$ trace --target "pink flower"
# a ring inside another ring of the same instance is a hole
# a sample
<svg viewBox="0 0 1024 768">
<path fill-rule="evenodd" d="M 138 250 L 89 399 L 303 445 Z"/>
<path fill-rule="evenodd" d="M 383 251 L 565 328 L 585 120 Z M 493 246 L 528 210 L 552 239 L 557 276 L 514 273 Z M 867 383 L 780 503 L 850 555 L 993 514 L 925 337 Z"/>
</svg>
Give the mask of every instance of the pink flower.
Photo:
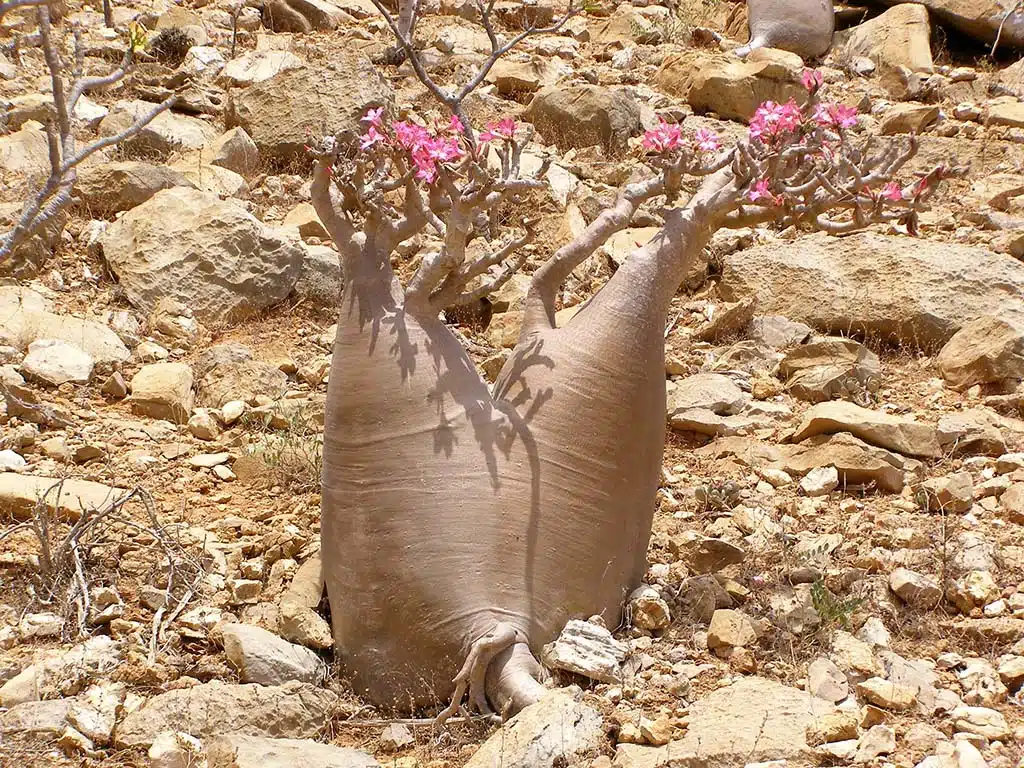
<svg viewBox="0 0 1024 768">
<path fill-rule="evenodd" d="M 464 125 L 461 120 L 457 115 L 452 115 L 450 120 L 449 131 L 456 133 L 463 133 L 465 129 L 464 130 Z"/>
<path fill-rule="evenodd" d="M 368 122 L 373 128 L 380 128 L 383 114 L 384 112 L 384 107 L 377 108 L 370 108 L 361 120 L 361 122 Z"/>
<path fill-rule="evenodd" d="M 379 132 L 375 126 L 371 124 L 366 134 L 361 137 L 360 144 L 360 149 L 365 150 L 387 139 L 384 135 Z"/>
<path fill-rule="evenodd" d="M 903 199 L 903 195 L 902 190 L 896 181 L 889 181 L 883 188 L 880 193 L 880 197 L 893 201 L 899 201 Z"/>
<path fill-rule="evenodd" d="M 681 129 L 678 125 L 669 123 L 662 118 L 659 118 L 659 127 L 645 132 L 641 146 L 650 151 L 660 153 L 675 149 L 680 146 L 682 139 Z"/>
<path fill-rule="evenodd" d="M 510 118 L 505 118 L 496 123 L 492 122 L 487 125 L 487 129 L 479 134 L 478 138 L 481 143 L 489 142 L 499 138 L 502 139 L 511 140 L 514 136 L 517 126 L 514 120 Z"/>
<path fill-rule="evenodd" d="M 795 100 L 791 99 L 785 104 L 777 104 L 772 101 L 765 101 L 756 110 L 750 122 L 749 132 L 752 139 L 759 139 L 763 141 L 771 141 L 781 136 L 794 131 L 799 127 L 802 117 L 800 109 Z"/>
<path fill-rule="evenodd" d="M 820 127 L 826 127 L 849 128 L 856 124 L 857 116 L 857 109 L 846 105 L 831 103 L 823 103 L 816 106 L 814 119 Z"/>
<path fill-rule="evenodd" d="M 816 70 L 805 69 L 801 76 L 801 82 L 808 91 L 812 93 L 823 85 L 823 75 L 820 71 Z"/>
<path fill-rule="evenodd" d="M 708 129 L 703 128 L 696 131 L 694 135 L 694 140 L 699 150 L 706 152 L 710 152 L 717 151 L 720 147 L 720 140 L 718 136 Z"/>
<path fill-rule="evenodd" d="M 755 183 L 748 193 L 748 197 L 751 202 L 765 201 L 761 204 L 778 204 L 778 198 L 770 191 L 770 183 L 768 179 L 761 179 Z"/>
<path fill-rule="evenodd" d="M 399 144 L 405 149 L 410 150 L 417 144 L 430 137 L 426 129 L 413 123 L 406 121 L 400 121 L 393 123 L 392 127 Z"/>
</svg>

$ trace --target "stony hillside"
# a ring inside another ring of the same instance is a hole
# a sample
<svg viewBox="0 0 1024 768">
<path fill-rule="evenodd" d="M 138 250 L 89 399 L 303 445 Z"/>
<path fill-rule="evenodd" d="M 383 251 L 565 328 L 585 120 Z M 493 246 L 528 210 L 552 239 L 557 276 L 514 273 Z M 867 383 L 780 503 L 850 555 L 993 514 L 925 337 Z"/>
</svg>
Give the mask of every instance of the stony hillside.
<svg viewBox="0 0 1024 768">
<path fill-rule="evenodd" d="M 1022 768 L 1024 756 L 1024 74 L 1013 48 L 1024 43 L 1019 14 L 948 0 L 874 8 L 840 7 L 834 51 L 818 66 L 831 98 L 858 109 L 856 136 L 920 137 L 905 180 L 940 163 L 970 169 L 941 188 L 913 234 L 895 223 L 844 236 L 768 227 L 720 231 L 678 293 L 666 336 L 669 433 L 646 584 L 628 597 L 628 623 L 574 620 L 543 655 L 557 691 L 502 727 L 484 718 L 399 719 L 366 703 L 335 659 L 319 559 L 319 479 L 325 397 L 341 278 L 336 255 L 310 203 L 309 141 L 327 131 L 355 130 L 368 105 L 387 103 L 399 116 L 434 117 L 438 108 L 407 62 L 392 64 L 390 31 L 369 0 L 133 2 L 113 5 L 113 28 L 104 26 L 102 8 L 70 1 L 55 29 L 67 38 L 77 23 L 86 75 L 109 73 L 141 23 L 149 39 L 135 73 L 78 101 L 73 128 L 81 144 L 118 134 L 153 105 L 177 93 L 177 103 L 128 140 L 93 154 L 80 168 L 71 207 L 0 268 L 0 766 L 152 766 L 158 768 L 617 766 L 621 768 L 848 765 L 942 768 Z M 516 341 L 529 272 L 612 201 L 617 187 L 643 173 L 638 137 L 662 118 L 738 138 L 758 103 L 801 95 L 804 64 L 795 54 L 762 49 L 743 62 L 729 52 L 746 40 L 744 5 L 716 0 L 668 6 L 598 1 L 555 33 L 530 37 L 496 65 L 465 106 L 475 124 L 510 116 L 537 127 L 522 166 L 550 182 L 520 213 L 540 218 L 526 269 L 489 301 L 447 318 L 491 382 Z M 0 21 L 0 232 L 12 226 L 27 195 L 48 172 L 49 77 L 29 10 Z M 421 61 L 440 83 L 462 82 L 492 47 L 468 0 L 428 5 L 415 33 Z M 647 208 L 572 274 L 559 300 L 564 323 L 660 225 L 660 211 Z M 494 5 L 501 37 L 551 20 L 561 8 L 502 0 Z M 399 274 L 411 274 L 426 243 L 410 240 L 393 259 Z"/>
</svg>

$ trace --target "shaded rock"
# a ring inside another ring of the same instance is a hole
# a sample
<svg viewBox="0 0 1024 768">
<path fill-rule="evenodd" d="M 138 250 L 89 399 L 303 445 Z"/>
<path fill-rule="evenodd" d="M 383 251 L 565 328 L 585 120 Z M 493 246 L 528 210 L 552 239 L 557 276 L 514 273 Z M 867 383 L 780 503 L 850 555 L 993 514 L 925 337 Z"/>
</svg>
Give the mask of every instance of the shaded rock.
<svg viewBox="0 0 1024 768">
<path fill-rule="evenodd" d="M 805 441 L 796 450 L 778 462 L 777 467 L 792 475 L 803 476 L 817 468 L 831 466 L 837 470 L 840 483 L 845 488 L 860 486 L 876 486 L 882 490 L 896 493 L 901 492 L 905 484 L 906 459 L 894 453 L 867 444 L 849 434 L 840 433 L 830 436 L 817 436 Z"/>
<path fill-rule="evenodd" d="M 912 103 L 893 105 L 881 118 L 879 128 L 881 135 L 894 135 L 904 133 L 920 133 L 938 119 L 940 112 L 938 106 Z"/>
<path fill-rule="evenodd" d="M 990 44 L 1000 35 L 1001 45 L 1013 47 L 1024 47 L 1024 20 L 1015 14 L 1006 15 L 1006 10 L 995 0 L 985 0 L 981 2 L 971 2 L 967 0 L 915 0 L 926 8 L 940 20 L 961 32 L 982 42 Z M 888 5 L 897 5 L 908 0 L 883 0 Z"/>
<path fill-rule="evenodd" d="M 335 694 L 303 683 L 291 682 L 282 686 L 236 685 L 215 681 L 184 689 L 172 690 L 149 699 L 141 708 L 128 714 L 116 728 L 114 742 L 117 747 L 149 746 L 162 731 L 181 729 L 201 739 L 227 732 L 244 735 L 278 738 L 310 738 L 316 735 L 331 716 L 338 699 Z"/>
<path fill-rule="evenodd" d="M 621 682 L 622 676 L 621 663 L 625 660 L 628 650 L 625 645 L 615 640 L 607 629 L 596 624 L 579 620 L 570 620 L 554 643 L 544 646 L 542 657 L 545 664 L 552 668 L 563 669 L 601 682 L 612 683 Z"/>
<path fill-rule="evenodd" d="M 324 587 L 320 557 L 318 553 L 302 564 L 282 596 L 280 602 L 280 633 L 285 639 L 311 648 L 325 649 L 333 646 L 333 638 L 331 628 L 327 621 L 314 611 L 322 599 Z"/>
<path fill-rule="evenodd" d="M 208 407 L 220 407 L 231 401 L 243 401 L 250 404 L 256 404 L 257 400 L 264 397 L 273 400 L 280 398 L 286 390 L 288 382 L 287 375 L 272 365 L 259 360 L 230 357 L 209 366 L 197 366 L 198 383 L 197 394 L 200 403 Z M 225 345 L 212 348 L 209 352 L 222 349 Z M 231 354 L 236 355 L 238 350 L 237 344 Z M 247 349 L 241 348 L 247 356 L 251 354 Z M 198 374 L 198 370 L 203 370 L 203 374 Z"/>
<path fill-rule="evenodd" d="M 244 89 L 232 89 L 225 117 L 227 127 L 243 127 L 263 157 L 277 161 L 286 161 L 304 157 L 304 146 L 309 142 L 307 130 L 318 136 L 345 132 L 362 133 L 359 121 L 369 108 L 389 105 L 392 101 L 391 89 L 375 66 L 366 58 L 356 53 L 340 51 L 331 70 L 305 68 L 286 71 Z"/>
<path fill-rule="evenodd" d="M 536 94 L 523 117 L 532 122 L 548 143 L 556 144 L 562 149 L 600 144 L 606 151 L 617 152 L 625 149 L 629 138 L 640 130 L 640 109 L 634 99 L 624 91 L 610 90 L 594 85 L 572 85 L 546 88 Z"/>
<path fill-rule="evenodd" d="M 41 339 L 31 343 L 28 348 L 28 352 L 21 364 L 22 373 L 30 379 L 55 387 L 68 382 L 77 383 L 86 383 L 90 379 L 94 364 L 92 357 L 78 346 L 61 340 Z"/>
<path fill-rule="evenodd" d="M 948 384 L 953 388 L 962 390 L 977 384 L 1024 378 L 1024 324 L 1011 323 L 1000 318 L 988 315 L 977 318 L 966 324 L 945 344 L 936 359 L 936 364 Z"/>
<path fill-rule="evenodd" d="M 303 255 L 301 246 L 277 231 L 267 227 L 241 207 L 209 193 L 180 187 L 161 191 L 109 226 L 102 237 L 105 259 L 118 278 L 130 301 L 149 313 L 161 298 L 173 297 L 190 307 L 199 321 L 239 321 L 286 298 L 299 276 Z"/>
<path fill-rule="evenodd" d="M 675 552 L 692 573 L 703 574 L 716 572 L 730 565 L 741 563 L 746 558 L 746 553 L 742 548 L 720 539 L 696 535 L 690 539 L 673 540 L 672 545 Z"/>
<path fill-rule="evenodd" d="M 143 366 L 131 381 L 131 401 L 133 411 L 140 414 L 181 424 L 187 423 L 191 413 L 194 398 L 192 390 L 193 376 L 191 368 L 185 363 L 156 363 Z"/>
<path fill-rule="evenodd" d="M 836 703 L 845 699 L 849 694 L 849 685 L 845 674 L 830 660 L 824 657 L 820 657 L 811 662 L 808 668 L 808 691 L 817 698 Z"/>
<path fill-rule="evenodd" d="M 629 615 L 634 626 L 647 631 L 658 631 L 666 629 L 671 623 L 671 614 L 668 604 L 662 599 L 658 590 L 648 585 L 643 585 L 635 590 L 630 596 L 629 605 Z"/>
<path fill-rule="evenodd" d="M 75 690 L 91 679 L 109 673 L 121 662 L 121 645 L 106 636 L 96 636 L 67 650 L 50 653 L 41 660 L 27 667 L 0 687 L 0 706 L 11 707 L 26 702 L 32 702 L 61 695 L 61 690 Z"/>
<path fill-rule="evenodd" d="M 73 703 L 73 699 L 56 699 L 45 701 L 31 701 L 15 705 L 0 715 L 0 733 L 61 734 L 67 726 L 67 715 Z"/>
<path fill-rule="evenodd" d="M 576 700 L 571 689 L 551 691 L 539 701 L 526 707 L 484 742 L 466 764 L 466 768 L 491 768 L 497 764 L 507 768 L 532 768 L 551 765 L 568 765 L 574 755 L 596 749 L 604 741 L 604 729 L 601 715 L 594 709 Z"/>
<path fill-rule="evenodd" d="M 338 253 L 331 247 L 319 245 L 307 245 L 300 275 L 294 287 L 294 295 L 317 306 L 332 308 L 339 306 L 343 280 L 343 276 Z"/>
<path fill-rule="evenodd" d="M 96 215 L 107 216 L 117 212 L 129 210 L 145 202 L 161 190 L 179 186 L 186 187 L 194 186 L 184 175 L 166 166 L 137 161 L 123 161 L 89 165 L 80 171 L 76 180 L 75 190 L 89 210 Z"/>
<path fill-rule="evenodd" d="M 741 766 L 756 762 L 775 760 L 807 760 L 811 754 L 806 739 L 806 730 L 816 720 L 834 711 L 833 705 L 810 696 L 805 692 L 761 678 L 747 676 L 696 701 L 690 706 L 690 724 L 684 737 L 659 748 L 620 745 L 616 760 L 617 764 L 647 768 L 675 765 Z"/>
<path fill-rule="evenodd" d="M 747 298 L 739 302 L 717 306 L 715 311 L 710 320 L 702 325 L 695 331 L 694 338 L 704 341 L 717 341 L 738 333 L 748 326 L 752 320 L 757 303 L 751 298 Z"/>
<path fill-rule="evenodd" d="M 301 765 L 307 768 L 379 768 L 379 764 L 372 756 L 355 749 L 318 743 L 314 741 L 285 738 L 265 738 L 249 735 L 229 734 L 210 739 L 206 747 L 208 768 L 296 768 Z"/>
<path fill-rule="evenodd" d="M 851 339 L 837 337 L 818 340 L 791 349 L 779 364 L 779 372 L 794 396 L 813 403 L 828 401 L 837 397 L 854 400 L 863 398 L 865 394 L 876 391 L 880 383 L 880 365 L 878 357 L 866 347 Z"/>
<path fill-rule="evenodd" d="M 936 458 L 942 455 L 942 450 L 934 427 L 840 401 L 833 401 L 816 405 L 806 411 L 798 428 L 791 438 L 792 442 L 799 442 L 816 435 L 848 432 L 868 443 L 910 456 Z"/>
<path fill-rule="evenodd" d="M 737 251 L 724 257 L 724 271 L 719 287 L 724 300 L 731 301 L 754 295 L 762 312 L 783 314 L 827 333 L 848 334 L 857 333 L 912 345 L 931 347 L 946 343 L 961 326 L 981 315 L 992 314 L 1008 322 L 1024 322 L 1024 308 L 1018 298 L 1024 293 L 1024 263 L 972 246 L 916 240 L 866 233 L 838 239 L 820 235 L 804 236 L 792 245 L 775 243 Z M 955 303 L 948 300 L 952 294 L 959 298 Z"/>
<path fill-rule="evenodd" d="M 261 628 L 242 624 L 231 624 L 223 627 L 223 646 L 228 659 L 238 672 L 242 683 L 260 683 L 266 685 L 279 685 L 292 680 L 319 685 L 325 674 L 325 665 L 315 653 L 302 646 L 293 644 Z"/>
<path fill-rule="evenodd" d="M 884 725 L 874 725 L 861 738 L 854 760 L 857 764 L 868 763 L 882 755 L 890 754 L 896 750 L 896 733 L 891 727 Z"/>
<path fill-rule="evenodd" d="M 225 168 L 243 176 L 256 172 L 259 165 L 259 151 L 252 139 L 242 128 L 236 127 L 228 130 L 203 150 L 203 159 L 211 165 Z"/>
<path fill-rule="evenodd" d="M 803 323 L 795 322 L 781 315 L 761 315 L 753 318 L 751 324 L 751 337 L 771 347 L 778 349 L 784 349 L 804 343 L 813 334 L 813 329 Z"/>
</svg>

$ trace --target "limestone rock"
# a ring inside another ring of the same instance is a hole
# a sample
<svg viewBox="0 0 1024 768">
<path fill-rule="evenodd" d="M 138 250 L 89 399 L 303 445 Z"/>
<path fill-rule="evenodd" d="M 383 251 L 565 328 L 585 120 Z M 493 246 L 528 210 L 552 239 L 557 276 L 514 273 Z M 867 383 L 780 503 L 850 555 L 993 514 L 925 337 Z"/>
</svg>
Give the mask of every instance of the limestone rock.
<svg viewBox="0 0 1024 768">
<path fill-rule="evenodd" d="M 897 568 L 890 576 L 889 582 L 890 588 L 901 600 L 916 607 L 929 609 L 935 607 L 942 598 L 942 590 L 936 582 L 923 575 L 905 568 Z"/>
<path fill-rule="evenodd" d="M 713 650 L 725 648 L 750 646 L 757 643 L 758 634 L 752 620 L 742 612 L 733 610 L 715 610 L 708 631 L 708 647 Z"/>
<path fill-rule="evenodd" d="M 640 131 L 640 110 L 633 98 L 623 91 L 606 89 L 596 85 L 570 85 L 545 88 L 538 92 L 531 102 L 524 117 L 532 122 L 548 143 L 556 144 L 563 149 L 599 144 L 607 151 L 616 152 L 625 149 L 629 137 Z"/>
<path fill-rule="evenodd" d="M 854 760 L 858 764 L 869 763 L 879 756 L 890 754 L 896 750 L 896 733 L 891 727 L 884 725 L 874 725 L 861 738 Z"/>
<path fill-rule="evenodd" d="M 143 366 L 131 381 L 131 401 L 133 411 L 140 414 L 181 424 L 187 423 L 191 413 L 194 398 L 192 390 L 193 376 L 191 368 L 185 363 L 156 363 Z"/>
<path fill-rule="evenodd" d="M 951 387 L 962 390 L 977 384 L 1024 378 L 1024 324 L 1011 323 L 998 317 L 986 315 L 965 324 L 943 347 L 936 359 L 936 363 L 944 378 Z"/>
<path fill-rule="evenodd" d="M 320 556 L 318 552 L 301 565 L 282 596 L 280 602 L 281 620 L 280 631 L 284 639 L 312 648 L 325 649 L 333 646 L 333 638 L 330 626 L 315 610 L 322 598 L 324 586 Z"/>
<path fill-rule="evenodd" d="M 254 405 L 259 398 L 279 399 L 284 393 L 288 382 L 287 375 L 271 364 L 252 359 L 251 351 L 240 345 L 230 344 L 214 346 L 207 350 L 197 359 L 196 374 L 198 379 L 197 392 L 199 402 L 208 407 L 220 407 L 231 401 L 243 401 Z"/>
<path fill-rule="evenodd" d="M 605 628 L 596 624 L 579 620 L 569 620 L 556 641 L 545 646 L 542 654 L 544 663 L 549 667 L 567 670 L 601 682 L 612 683 L 621 682 L 622 676 L 621 664 L 625 660 L 628 650 L 626 646 L 613 638 L 610 632 Z"/>
<path fill-rule="evenodd" d="M 236 127 L 230 129 L 220 136 L 204 150 L 204 158 L 208 158 L 209 165 L 225 168 L 243 176 L 254 173 L 257 169 L 259 164 L 259 152 L 256 145 L 248 134 L 242 128 Z"/>
<path fill-rule="evenodd" d="M 302 765 L 308 768 L 379 768 L 380 764 L 371 756 L 359 750 L 318 743 L 314 741 L 285 738 L 267 738 L 232 733 L 218 736 L 208 741 L 206 752 L 209 768 L 297 768 Z"/>
<path fill-rule="evenodd" d="M 226 656 L 237 671 L 242 683 L 258 683 L 266 685 L 280 685 L 292 680 L 319 685 L 325 675 L 325 666 L 316 654 L 305 647 L 293 644 L 262 628 L 243 624 L 231 624 L 223 627 L 223 643 Z"/>
<path fill-rule="evenodd" d="M 150 762 L 150 768 L 208 768 L 202 753 L 202 743 L 187 733 L 170 731 L 164 731 L 155 738 L 148 751 L 148 755 Z"/>
<path fill-rule="evenodd" d="M 791 475 L 803 476 L 819 467 L 832 466 L 837 470 L 840 483 L 847 488 L 858 486 L 876 486 L 885 491 L 898 493 L 904 489 L 907 460 L 897 454 L 868 444 L 845 432 L 829 436 L 823 435 L 810 438 L 802 443 L 796 450 L 778 462 L 778 467 Z"/>
<path fill-rule="evenodd" d="M 897 711 L 909 710 L 914 704 L 917 692 L 914 688 L 897 684 L 878 677 L 874 677 L 857 684 L 856 690 L 859 696 L 869 703 L 888 710 Z"/>
<path fill-rule="evenodd" d="M 127 211 L 145 202 L 161 190 L 179 186 L 190 187 L 194 186 L 185 176 L 167 166 L 138 161 L 122 161 L 89 165 L 80 171 L 76 180 L 75 190 L 89 210 L 97 215 L 108 216 L 121 211 Z"/>
<path fill-rule="evenodd" d="M 899 92 L 898 84 L 900 68 L 915 72 L 932 73 L 933 67 L 930 45 L 930 22 L 927 10 L 923 6 L 915 4 L 902 4 L 855 27 L 845 35 L 839 35 L 845 39 L 841 46 L 845 56 L 867 56 L 876 66 L 883 82 L 893 96 Z"/>
<path fill-rule="evenodd" d="M 791 349 L 779 364 L 779 372 L 794 396 L 813 403 L 828 401 L 838 397 L 846 399 L 858 399 L 867 393 L 876 391 L 880 382 L 880 364 L 877 356 L 866 347 L 851 339 L 837 337 L 817 340 Z"/>
<path fill-rule="evenodd" d="M 843 701 L 849 694 L 849 685 L 846 675 L 830 660 L 824 657 L 820 657 L 811 662 L 808 668 L 808 691 L 817 698 L 836 703 Z"/>
<path fill-rule="evenodd" d="M 937 426 L 939 442 L 945 452 L 958 456 L 975 455 L 1000 456 L 1006 452 L 1006 444 L 993 413 L 984 409 L 970 409 L 963 411 L 947 414 L 941 417 Z"/>
<path fill-rule="evenodd" d="M 839 486 L 839 472 L 834 466 L 815 468 L 802 478 L 800 485 L 801 490 L 809 497 L 826 496 Z"/>
<path fill-rule="evenodd" d="M 692 50 L 666 57 L 656 76 L 657 84 L 667 93 L 684 99 L 699 113 L 714 112 L 723 119 L 747 121 L 760 104 L 767 100 L 783 103 L 792 98 L 801 98 L 806 95 L 799 80 L 803 64 L 798 56 L 781 52 L 762 53 L 743 61 L 724 55 L 709 55 L 706 51 Z"/>
<path fill-rule="evenodd" d="M 995 0 L 984 0 L 980 2 L 970 2 L 970 0 L 916 0 L 940 21 L 951 26 L 960 32 L 984 43 L 991 44 L 996 40 L 996 34 L 1000 35 L 1001 45 L 1012 47 L 1024 47 L 1024 20 L 1013 16 L 1007 17 L 1005 9 Z M 906 0 L 884 0 L 887 5 L 898 5 Z"/>
<path fill-rule="evenodd" d="M 906 133 L 921 133 L 939 118 L 939 107 L 932 105 L 909 103 L 892 106 L 882 117 L 879 126 L 880 133 L 887 136 Z"/>
<path fill-rule="evenodd" d="M 1004 740 L 1010 735 L 1011 731 L 1005 717 L 998 711 L 983 707 L 961 706 L 952 713 L 955 731 L 962 733 L 976 734 L 990 740 Z"/>
<path fill-rule="evenodd" d="M 721 688 L 691 704 L 689 723 L 685 736 L 659 748 L 620 745 L 616 764 L 646 768 L 674 765 L 739 766 L 765 761 L 790 760 L 800 763 L 809 759 L 811 750 L 806 741 L 806 731 L 815 721 L 835 711 L 833 705 L 810 696 L 805 692 L 763 678 L 745 677 L 728 686 Z"/>
<path fill-rule="evenodd" d="M 332 135 L 344 131 L 361 132 L 359 121 L 369 108 L 387 105 L 392 101 L 391 90 L 380 73 L 369 60 L 356 53 L 341 51 L 331 68 L 305 68 L 290 70 L 243 89 L 231 89 L 225 119 L 228 127 L 242 127 L 252 139 L 263 157 L 283 161 L 304 157 L 304 147 L 308 142 L 307 129 L 317 135 Z"/>
<path fill-rule="evenodd" d="M 201 739 L 223 733 L 280 738 L 310 738 L 316 735 L 330 717 L 337 702 L 337 695 L 297 681 L 280 686 L 263 686 L 255 684 L 236 685 L 215 681 L 188 688 L 168 691 L 151 698 L 139 709 L 127 715 L 115 729 L 114 746 L 123 747 L 149 746 L 159 733 L 168 730 L 181 729 Z"/>
<path fill-rule="evenodd" d="M 125 493 L 124 489 L 109 486 L 95 482 L 70 478 L 65 479 L 6 473 L 0 473 L 0 511 L 21 520 L 28 519 L 41 498 L 51 514 L 64 520 L 77 520 L 83 509 L 102 509 Z"/>
<path fill-rule="evenodd" d="M 31 343 L 28 348 L 28 352 L 21 364 L 22 373 L 30 379 L 55 387 L 67 382 L 78 383 L 86 383 L 91 376 L 94 365 L 92 357 L 78 346 L 61 340 L 41 339 Z"/>
<path fill-rule="evenodd" d="M 667 407 L 669 416 L 692 409 L 705 409 L 717 414 L 735 414 L 742 410 L 750 399 L 731 378 L 722 374 L 710 373 L 700 373 L 668 384 Z"/>
<path fill-rule="evenodd" d="M 163 190 L 110 225 L 102 237 L 104 256 L 131 302 L 149 313 L 161 298 L 172 297 L 190 306 L 198 320 L 239 321 L 286 298 L 298 278 L 303 256 L 301 245 L 263 224 L 235 203 L 220 200 L 216 195 L 182 187 Z"/>
<path fill-rule="evenodd" d="M 601 714 L 594 709 L 576 700 L 571 689 L 551 691 L 538 702 L 526 707 L 494 733 L 466 763 L 465 768 L 491 768 L 497 764 L 505 768 L 533 768 L 552 765 L 568 765 L 576 754 L 596 749 L 604 739 L 604 729 Z"/>
<path fill-rule="evenodd" d="M 871 444 L 910 456 L 930 458 L 936 458 L 942 455 L 942 450 L 934 427 L 841 401 L 833 401 L 816 405 L 806 411 L 801 423 L 792 438 L 792 442 L 799 442 L 815 435 L 847 432 Z"/>
<path fill-rule="evenodd" d="M 1009 322 L 1024 323 L 1024 307 L 1018 298 L 1024 294 L 1024 263 L 973 246 L 915 240 L 869 233 L 863 233 L 839 239 L 817 234 L 801 238 L 792 244 L 773 243 L 740 250 L 724 257 L 724 269 L 719 288 L 724 299 L 731 302 L 747 296 L 756 296 L 761 312 L 782 314 L 828 333 L 859 333 L 901 343 L 928 347 L 943 344 L 966 323 L 988 313 Z M 955 303 L 948 300 L 951 294 L 959 297 Z"/>
<path fill-rule="evenodd" d="M 647 631 L 658 631 L 666 629 L 671 623 L 671 613 L 668 605 L 662 598 L 658 590 L 648 585 L 641 585 L 630 595 L 629 606 L 630 615 L 633 625 Z"/>
<path fill-rule="evenodd" d="M 0 166 L 5 173 L 31 175 L 45 175 L 49 170 L 49 158 L 47 138 L 41 124 L 34 121 L 28 121 L 17 131 L 0 137 Z"/>
<path fill-rule="evenodd" d="M 97 321 L 56 314 L 50 311 L 50 305 L 41 295 L 29 289 L 16 286 L 0 286 L 0 343 L 25 351 L 32 342 L 42 339 L 51 339 L 64 341 L 79 347 L 91 356 L 97 365 L 127 361 L 130 357 L 130 352 L 114 331 L 104 324 Z"/>
<path fill-rule="evenodd" d="M 303 61 L 292 52 L 285 50 L 252 51 L 232 60 L 219 72 L 218 81 L 223 87 L 247 87 L 270 79 L 285 72 L 304 67 Z"/>
<path fill-rule="evenodd" d="M 944 477 L 927 479 L 921 484 L 918 491 L 923 495 L 929 510 L 935 512 L 942 511 L 956 513 L 961 513 L 970 510 L 973 505 L 973 481 L 969 472 L 959 472 Z"/>
<path fill-rule="evenodd" d="M 26 702 L 34 702 L 44 698 L 51 698 L 61 695 L 61 689 L 69 690 L 83 687 L 90 679 L 110 673 L 121 661 L 121 645 L 106 636 L 95 636 L 67 650 L 50 653 L 36 663 L 27 667 L 0 687 L 0 706 L 9 707 Z"/>
<path fill-rule="evenodd" d="M 0 734 L 14 733 L 45 734 L 57 735 L 63 732 L 67 725 L 67 715 L 73 702 L 69 699 L 56 699 L 45 701 L 30 701 L 16 705 L 0 715 Z"/>
<path fill-rule="evenodd" d="M 125 141 L 121 145 L 155 153 L 164 157 L 175 151 L 198 149 L 216 138 L 217 132 L 208 122 L 167 110 L 161 113 L 133 137 Z M 115 135 L 125 130 L 154 107 L 152 103 L 139 100 L 117 102 L 100 124 L 99 133 L 104 137 Z"/>
</svg>

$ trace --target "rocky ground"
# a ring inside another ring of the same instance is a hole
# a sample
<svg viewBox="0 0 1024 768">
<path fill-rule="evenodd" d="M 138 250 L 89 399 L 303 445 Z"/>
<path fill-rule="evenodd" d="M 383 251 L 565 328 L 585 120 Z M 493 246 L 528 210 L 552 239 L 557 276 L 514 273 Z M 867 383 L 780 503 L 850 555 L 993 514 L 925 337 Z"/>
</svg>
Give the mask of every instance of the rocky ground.
<svg viewBox="0 0 1024 768">
<path fill-rule="evenodd" d="M 502 728 L 475 719 L 437 730 L 426 721 L 394 721 L 359 699 L 335 664 L 319 572 L 319 444 L 340 274 L 332 248 L 309 203 L 307 133 L 353 126 L 366 104 L 386 102 L 402 113 L 428 113 L 429 96 L 407 67 L 375 65 L 391 41 L 367 0 L 302 0 L 269 6 L 278 32 L 266 30 L 258 8 L 219 0 L 173 6 L 146 1 L 114 7 L 115 30 L 104 29 L 99 7 L 70 5 L 66 20 L 81 23 L 88 73 L 108 71 L 132 19 L 160 32 L 136 75 L 78 105 L 80 140 L 115 134 L 149 103 L 177 90 L 182 100 L 132 140 L 84 165 L 69 216 L 18 251 L 0 296 L 0 766 L 488 766 L 849 765 L 1012 768 L 1024 765 L 1024 116 L 1016 16 L 1005 27 L 1003 58 L 994 64 L 969 34 L 992 35 L 995 22 L 952 0 L 882 10 L 841 8 L 842 31 L 821 69 L 832 97 L 860 108 L 856 134 L 900 137 L 919 131 L 918 171 L 954 156 L 971 171 L 942 190 L 914 240 L 894 226 L 843 237 L 768 228 L 720 233 L 681 289 L 666 337 L 669 435 L 646 584 L 630 597 L 626 626 L 574 621 L 543 656 L 561 689 Z M 496 66 L 468 108 L 475 121 L 511 115 L 538 127 L 523 166 L 546 170 L 551 189 L 531 202 L 542 218 L 531 267 L 589 221 L 639 166 L 631 142 L 662 115 L 739 137 L 755 104 L 799 93 L 800 59 L 769 50 L 742 64 L 725 52 L 744 40 L 743 7 L 713 1 L 679 7 L 598 4 L 555 34 L 532 38 Z M 33 28 L 29 17 L 10 13 L 0 27 L 0 220 L 11 221 L 33 179 L 46 170 L 47 82 L 41 55 L 18 37 Z M 416 31 L 424 62 L 441 81 L 463 77 L 489 47 L 466 2 L 431 9 Z M 486 377 L 493 378 L 516 338 L 525 276 L 457 326 Z M 644 213 L 575 272 L 562 294 L 567 318 L 658 225 L 654 211 Z M 501 35 L 551 17 L 552 8 L 498 2 Z M 417 242 L 400 255 L 402 271 L 416 265 Z"/>
</svg>

